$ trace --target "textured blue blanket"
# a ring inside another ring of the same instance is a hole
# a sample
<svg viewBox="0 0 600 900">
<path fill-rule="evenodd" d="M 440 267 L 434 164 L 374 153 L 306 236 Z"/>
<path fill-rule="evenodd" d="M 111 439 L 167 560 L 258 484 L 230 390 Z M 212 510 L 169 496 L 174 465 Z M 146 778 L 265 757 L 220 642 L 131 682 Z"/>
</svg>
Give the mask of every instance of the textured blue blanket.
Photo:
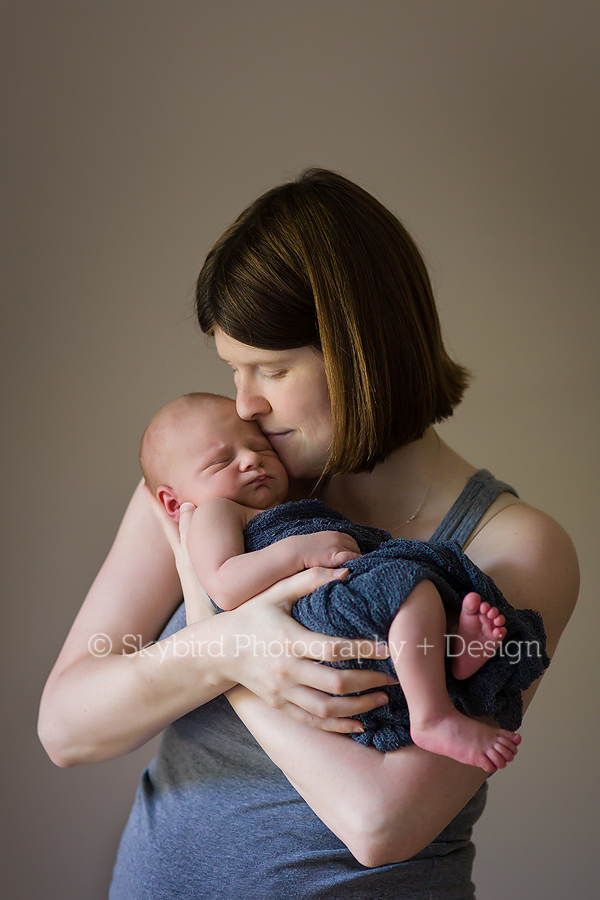
<svg viewBox="0 0 600 900">
<path fill-rule="evenodd" d="M 464 680 L 454 679 L 447 663 L 447 685 L 450 697 L 459 710 L 475 716 L 493 716 L 504 729 L 516 730 L 522 722 L 522 691 L 541 675 L 550 662 L 545 649 L 546 638 L 541 616 L 533 610 L 515 610 L 506 600 L 493 581 L 473 564 L 457 544 L 394 540 L 384 531 L 354 524 L 319 501 L 303 500 L 278 506 L 254 517 L 244 531 L 246 552 L 258 550 L 289 536 L 329 530 L 343 531 L 353 537 L 364 555 L 346 564 L 350 574 L 342 581 L 332 581 L 295 603 L 293 617 L 310 630 L 330 635 L 386 640 L 390 626 L 400 606 L 414 587 L 423 579 L 430 579 L 436 586 L 447 609 L 459 610 L 464 596 L 468 591 L 476 591 L 506 617 L 507 636 L 494 656 L 475 674 Z M 385 688 L 390 698 L 388 705 L 357 717 L 365 727 L 364 733 L 352 735 L 353 739 L 383 751 L 393 750 L 411 743 L 408 708 L 400 685 Z M 335 665 L 346 668 L 372 668 L 396 675 L 391 660 L 349 660 Z"/>
</svg>

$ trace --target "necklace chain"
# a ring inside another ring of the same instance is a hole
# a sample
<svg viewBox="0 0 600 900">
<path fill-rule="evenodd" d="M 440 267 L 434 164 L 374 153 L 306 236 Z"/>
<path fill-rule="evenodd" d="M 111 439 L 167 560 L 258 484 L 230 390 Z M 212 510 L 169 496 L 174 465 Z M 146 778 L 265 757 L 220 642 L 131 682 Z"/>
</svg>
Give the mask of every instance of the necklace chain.
<svg viewBox="0 0 600 900">
<path fill-rule="evenodd" d="M 391 529 L 389 533 L 393 535 L 395 532 L 409 524 L 416 519 L 426 500 L 436 475 L 441 453 L 441 440 L 435 431 L 438 442 L 438 450 L 435 464 L 431 478 L 422 497 L 420 502 L 415 511 L 407 520 Z"/>
</svg>

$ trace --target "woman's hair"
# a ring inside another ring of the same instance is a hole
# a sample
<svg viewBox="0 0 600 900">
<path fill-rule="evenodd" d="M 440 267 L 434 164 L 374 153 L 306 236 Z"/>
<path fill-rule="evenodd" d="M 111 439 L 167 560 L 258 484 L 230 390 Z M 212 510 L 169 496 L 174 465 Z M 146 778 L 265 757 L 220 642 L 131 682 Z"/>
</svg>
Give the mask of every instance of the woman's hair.
<svg viewBox="0 0 600 900">
<path fill-rule="evenodd" d="M 293 181 L 274 188 L 253 202 L 219 239 L 209 253 L 198 278 L 196 296 L 198 320 L 203 331 L 211 335 L 216 327 L 239 342 L 259 348 L 278 350 L 310 346 L 322 351 L 331 400 L 333 421 L 332 449 L 324 474 L 370 471 L 394 450 L 421 437 L 429 426 L 450 416 L 461 399 L 468 382 L 469 372 L 450 359 L 443 345 L 438 317 L 426 266 L 414 242 L 400 221 L 371 195 L 341 175 L 313 167 Z"/>
</svg>

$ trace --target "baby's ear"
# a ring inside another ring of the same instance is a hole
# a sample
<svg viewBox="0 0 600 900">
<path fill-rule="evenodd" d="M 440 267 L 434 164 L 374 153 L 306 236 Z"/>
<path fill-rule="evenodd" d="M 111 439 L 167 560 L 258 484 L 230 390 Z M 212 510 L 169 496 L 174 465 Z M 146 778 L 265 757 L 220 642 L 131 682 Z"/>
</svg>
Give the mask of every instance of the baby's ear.
<svg viewBox="0 0 600 900">
<path fill-rule="evenodd" d="M 164 508 L 169 516 L 177 522 L 179 522 L 179 510 L 180 504 L 171 488 L 167 486 L 163 485 L 157 489 L 156 496 L 159 502 Z"/>
</svg>

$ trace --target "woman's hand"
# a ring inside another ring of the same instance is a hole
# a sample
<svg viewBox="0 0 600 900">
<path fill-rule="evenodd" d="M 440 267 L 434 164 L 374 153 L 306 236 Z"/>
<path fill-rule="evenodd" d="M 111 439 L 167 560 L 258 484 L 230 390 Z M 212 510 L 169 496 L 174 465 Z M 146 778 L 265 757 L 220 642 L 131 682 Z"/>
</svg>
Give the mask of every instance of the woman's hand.
<svg viewBox="0 0 600 900">
<path fill-rule="evenodd" d="M 230 626 L 226 670 L 231 680 L 242 684 L 272 707 L 283 711 L 298 721 L 324 730 L 345 733 L 363 730 L 360 723 L 344 717 L 354 716 L 385 704 L 389 700 L 384 692 L 371 693 L 360 696 L 340 696 L 395 683 L 386 674 L 365 670 L 338 669 L 319 664 L 354 658 L 386 658 L 389 654 L 386 646 L 366 640 L 353 640 L 322 635 L 309 631 L 290 616 L 292 606 L 297 600 L 333 579 L 343 577 L 347 570 L 334 570 L 327 568 L 312 568 L 280 581 L 267 590 L 226 615 Z"/>
<path fill-rule="evenodd" d="M 284 711 L 297 720 L 330 731 L 343 732 L 362 731 L 360 723 L 347 718 L 383 705 L 388 699 L 385 693 L 372 693 L 358 697 L 334 696 L 362 691 L 393 683 L 387 675 L 366 670 L 343 670 L 321 665 L 314 660 L 329 662 L 353 658 L 388 657 L 387 647 L 366 640 L 356 641 L 316 634 L 304 628 L 291 617 L 292 606 L 299 599 L 334 578 L 344 577 L 346 570 L 326 568 L 312 568 L 280 581 L 264 592 L 223 616 L 225 661 L 220 660 L 220 668 L 231 680 L 242 684 L 273 707 Z M 163 529 L 174 555 L 184 594 L 188 624 L 216 613 L 199 582 L 187 551 L 186 538 L 195 508 L 191 503 L 181 504 L 179 525 L 169 517 L 148 488 L 144 488 L 148 500 Z"/>
<path fill-rule="evenodd" d="M 179 525 L 167 515 L 165 510 L 145 484 L 143 489 L 145 496 L 160 524 L 174 555 L 176 567 L 180 580 L 184 597 L 187 623 L 188 625 L 216 614 L 215 610 L 208 596 L 201 585 L 193 566 L 187 548 L 187 537 L 191 520 L 196 508 L 192 502 L 182 503 L 179 510 Z"/>
</svg>

